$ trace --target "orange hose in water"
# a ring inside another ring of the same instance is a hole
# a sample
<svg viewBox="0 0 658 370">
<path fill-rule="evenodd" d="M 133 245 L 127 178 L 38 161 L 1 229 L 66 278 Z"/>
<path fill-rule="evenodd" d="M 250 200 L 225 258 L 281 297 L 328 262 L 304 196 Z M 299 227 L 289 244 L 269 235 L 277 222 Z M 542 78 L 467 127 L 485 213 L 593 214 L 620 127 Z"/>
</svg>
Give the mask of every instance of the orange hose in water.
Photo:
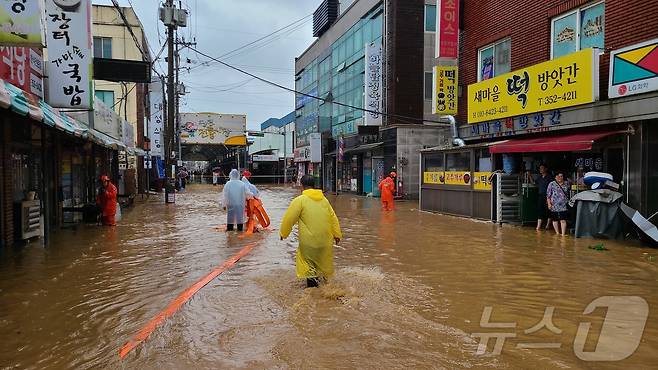
<svg viewBox="0 0 658 370">
<path fill-rule="evenodd" d="M 237 253 L 223 263 L 184 291 L 177 297 L 162 311 L 152 319 L 130 340 L 120 349 L 119 354 L 121 359 L 125 358 L 132 350 L 149 337 L 149 335 L 163 323 L 165 319 L 171 316 L 197 292 L 215 278 L 231 268 L 243 257 L 249 253 L 256 245 L 256 243 L 250 243 L 244 247 Z"/>
</svg>

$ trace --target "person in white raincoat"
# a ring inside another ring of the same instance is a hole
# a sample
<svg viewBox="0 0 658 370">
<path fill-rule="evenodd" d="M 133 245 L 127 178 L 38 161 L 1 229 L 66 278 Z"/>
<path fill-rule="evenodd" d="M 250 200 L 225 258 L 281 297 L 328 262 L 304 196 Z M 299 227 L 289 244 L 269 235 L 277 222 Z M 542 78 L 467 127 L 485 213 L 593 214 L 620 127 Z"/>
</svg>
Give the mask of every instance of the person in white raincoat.
<svg viewBox="0 0 658 370">
<path fill-rule="evenodd" d="M 227 231 L 231 231 L 234 230 L 234 225 L 237 225 L 237 230 L 242 232 L 245 219 L 245 210 L 246 200 L 254 197 L 244 182 L 240 181 L 240 176 L 237 169 L 232 169 L 229 175 L 229 181 L 224 185 L 223 194 L 223 206 L 227 213 Z"/>
</svg>

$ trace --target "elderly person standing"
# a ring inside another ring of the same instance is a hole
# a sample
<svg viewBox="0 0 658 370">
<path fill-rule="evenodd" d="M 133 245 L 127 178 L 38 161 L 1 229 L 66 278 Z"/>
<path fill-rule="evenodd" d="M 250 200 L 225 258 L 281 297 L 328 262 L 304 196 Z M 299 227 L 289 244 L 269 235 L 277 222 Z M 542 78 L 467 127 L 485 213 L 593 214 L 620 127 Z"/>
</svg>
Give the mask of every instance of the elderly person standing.
<svg viewBox="0 0 658 370">
<path fill-rule="evenodd" d="M 242 232 L 245 221 L 245 210 L 246 200 L 252 198 L 253 196 L 245 183 L 240 180 L 240 175 L 238 169 L 232 169 L 229 175 L 229 181 L 224 185 L 223 194 L 223 207 L 227 212 L 227 231 L 231 231 L 234 230 L 234 225 L 237 225 L 237 230 Z"/>
<path fill-rule="evenodd" d="M 539 174 L 536 176 L 529 176 L 530 183 L 535 184 L 538 189 L 538 213 L 536 229 L 538 231 L 540 230 L 544 219 L 546 219 L 546 230 L 551 226 L 551 217 L 548 209 L 547 200 L 547 189 L 549 184 L 552 180 L 547 165 L 542 163 L 539 167 Z"/>
<path fill-rule="evenodd" d="M 570 184 L 564 179 L 564 172 L 560 171 L 556 173 L 555 181 L 550 182 L 547 188 L 547 204 L 549 209 L 553 214 L 553 226 L 557 234 L 566 235 L 567 229 L 568 210 L 567 205 L 569 198 Z"/>
</svg>

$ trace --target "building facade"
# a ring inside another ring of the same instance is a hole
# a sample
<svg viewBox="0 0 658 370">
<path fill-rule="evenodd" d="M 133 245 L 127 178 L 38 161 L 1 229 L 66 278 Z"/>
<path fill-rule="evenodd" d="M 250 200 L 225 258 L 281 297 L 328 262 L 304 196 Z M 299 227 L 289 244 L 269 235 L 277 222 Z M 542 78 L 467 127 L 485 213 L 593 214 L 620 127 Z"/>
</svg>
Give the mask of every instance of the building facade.
<svg viewBox="0 0 658 370">
<path fill-rule="evenodd" d="M 296 156 L 299 174 L 313 174 L 325 189 L 377 195 L 377 183 L 388 172 L 395 169 L 399 175 L 398 194 L 414 197 L 418 194 L 419 169 L 418 150 L 424 147 L 442 144 L 445 134 L 445 129 L 423 124 L 432 119 L 431 106 L 424 95 L 425 71 L 431 71 L 433 48 L 433 32 L 431 27 L 426 30 L 426 1 L 392 1 L 358 0 L 340 8 L 340 12 L 332 24 L 317 28 L 322 30 L 317 40 L 295 60 L 296 101 L 296 150 L 309 156 Z M 324 9 L 325 1 L 316 13 Z M 334 19 L 330 16 L 318 19 Z"/>
<path fill-rule="evenodd" d="M 459 66 L 460 90 L 458 122 L 460 136 L 467 144 L 464 148 L 446 147 L 424 152 L 421 205 L 423 209 L 500 221 L 501 193 L 487 181 L 496 170 L 518 180 L 519 186 L 527 184 L 527 172 L 535 172 L 541 162 L 556 170 L 562 171 L 576 183 L 582 180 L 582 172 L 597 171 L 610 173 L 624 195 L 624 201 L 647 215 L 658 211 L 658 199 L 653 191 L 658 183 L 658 169 L 656 165 L 658 133 L 658 88 L 651 79 L 657 76 L 658 52 L 652 52 L 658 43 L 658 20 L 654 3 L 635 1 L 594 1 L 570 0 L 481 2 L 461 1 L 461 38 Z M 516 206 L 516 221 L 534 221 L 520 201 Z M 455 176 L 461 180 L 459 184 L 447 182 Z M 572 190 L 576 192 L 581 190 L 576 184 Z M 462 181 L 467 173 L 469 181 Z"/>
</svg>

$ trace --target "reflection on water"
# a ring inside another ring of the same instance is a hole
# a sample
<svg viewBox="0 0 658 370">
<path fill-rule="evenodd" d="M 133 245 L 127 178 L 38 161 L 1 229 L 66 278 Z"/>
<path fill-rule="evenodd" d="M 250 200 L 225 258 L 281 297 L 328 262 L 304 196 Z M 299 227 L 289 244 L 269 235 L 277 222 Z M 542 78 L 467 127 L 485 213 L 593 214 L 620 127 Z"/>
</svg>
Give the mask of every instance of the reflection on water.
<svg viewBox="0 0 658 370">
<path fill-rule="evenodd" d="M 579 322 L 591 320 L 593 331 L 600 330 L 605 311 L 583 316 L 583 309 L 595 298 L 607 295 L 635 295 L 643 297 L 651 308 L 658 307 L 658 251 L 614 242 L 604 242 L 607 252 L 586 248 L 598 242 L 524 229 L 418 212 L 413 202 L 399 203 L 395 212 L 382 212 L 376 199 L 328 195 L 340 219 L 345 239 L 336 250 L 336 277 L 320 289 L 304 289 L 304 283 L 295 279 L 293 266 L 296 240 L 279 241 L 277 232 L 260 233 L 247 238 L 217 230 L 226 217 L 217 202 L 221 188 L 197 185 L 178 195 L 175 208 L 153 198 L 124 213 L 124 218 L 117 228 L 84 227 L 58 232 L 47 249 L 36 244 L 0 252 L 0 368 L 216 368 L 227 367 L 272 368 L 400 367 L 421 368 L 647 368 L 656 363 L 658 344 L 656 314 L 651 311 L 638 351 L 622 363 L 587 363 L 574 356 L 573 342 Z M 235 267 L 206 286 L 122 362 L 117 350 L 180 292 L 253 240 L 259 245 Z M 287 205 L 297 190 L 263 187 L 263 200 L 276 228 Z M 504 343 L 502 355 L 475 356 L 479 340 L 471 334 L 498 331 L 516 334 Z M 527 335 L 524 331 L 540 322 L 547 306 L 555 307 L 552 319 L 560 334 L 545 330 Z M 500 329 L 479 327 L 484 307 L 492 306 L 491 323 L 516 323 L 514 328 Z M 560 349 L 517 349 L 518 343 L 557 342 Z M 595 335 L 586 344 L 586 350 L 595 350 Z"/>
</svg>

